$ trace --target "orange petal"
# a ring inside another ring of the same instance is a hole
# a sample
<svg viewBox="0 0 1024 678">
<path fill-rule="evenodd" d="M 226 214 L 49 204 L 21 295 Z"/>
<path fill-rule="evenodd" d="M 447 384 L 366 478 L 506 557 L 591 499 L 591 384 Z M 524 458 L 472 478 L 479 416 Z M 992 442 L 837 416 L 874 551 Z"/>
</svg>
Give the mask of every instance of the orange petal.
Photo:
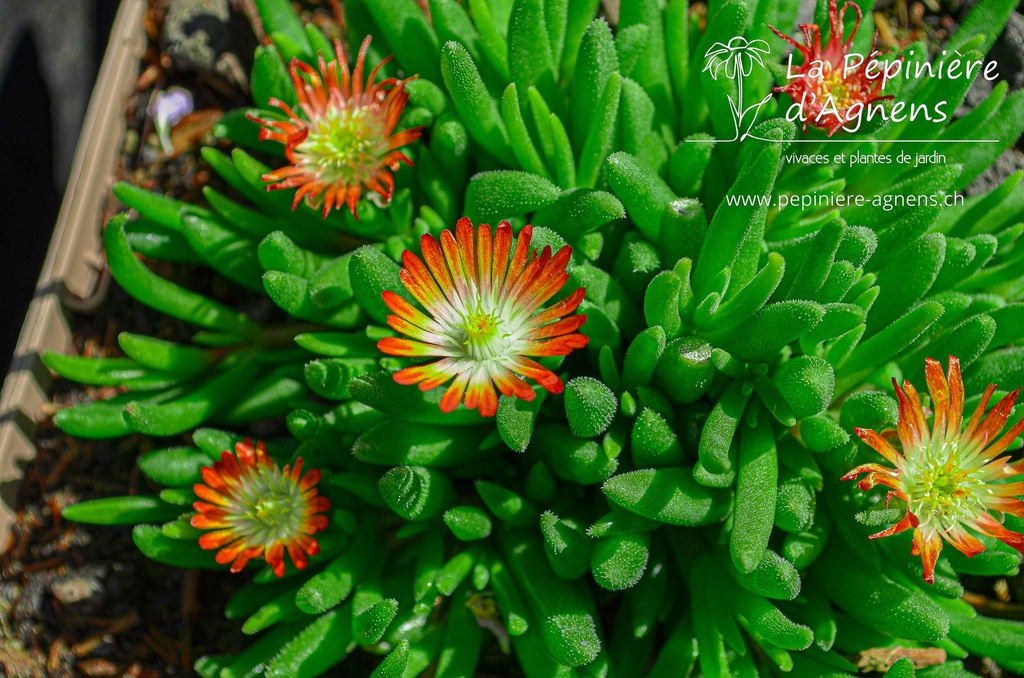
<svg viewBox="0 0 1024 678">
<path fill-rule="evenodd" d="M 883 475 L 889 475 L 896 477 L 899 473 L 894 469 L 875 463 L 869 463 L 855 467 L 840 478 L 845 481 L 854 479 L 859 475 L 867 473 L 875 473 Z"/>
<path fill-rule="evenodd" d="M 202 484 L 196 484 L 192 487 L 196 495 L 210 503 L 218 506 L 225 507 L 229 506 L 230 502 L 223 496 L 214 490 Z"/>
<path fill-rule="evenodd" d="M 1007 513 L 1024 518 L 1024 501 L 1010 497 L 998 497 L 986 500 L 985 505 L 987 509 Z"/>
<path fill-rule="evenodd" d="M 432 357 L 445 355 L 449 352 L 442 347 L 413 340 L 396 337 L 386 337 L 378 341 L 377 345 L 379 350 L 390 355 L 405 357 Z"/>
<path fill-rule="evenodd" d="M 930 357 L 925 359 L 925 374 L 934 410 L 933 431 L 933 436 L 943 439 L 946 430 L 950 412 L 950 389 L 940 363 Z"/>
<path fill-rule="evenodd" d="M 564 385 L 559 377 L 550 370 L 544 367 L 538 363 L 526 357 L 518 357 L 510 367 L 513 371 L 535 380 L 548 391 L 556 394 L 561 393 L 564 389 Z"/>
<path fill-rule="evenodd" d="M 292 561 L 295 565 L 297 569 L 302 570 L 306 568 L 308 562 L 308 558 L 305 552 L 299 547 L 297 543 L 290 543 L 287 548 L 288 553 Z M 282 575 L 284 569 L 282 561 Z"/>
<path fill-rule="evenodd" d="M 899 414 L 897 428 L 898 434 L 904 450 L 908 450 L 917 446 L 920 442 L 921 436 L 915 425 L 917 419 L 913 411 L 913 407 L 906 393 L 898 385 L 894 377 L 892 381 L 896 394 L 899 405 Z"/>
<path fill-rule="evenodd" d="M 443 395 L 440 404 L 440 409 L 446 413 L 454 411 L 458 406 L 462 402 L 468 382 L 468 371 L 458 375 Z"/>
<path fill-rule="evenodd" d="M 573 315 L 553 323 L 548 324 L 531 331 L 526 335 L 526 339 L 531 340 L 539 340 L 573 333 L 586 322 L 586 315 Z"/>
<path fill-rule="evenodd" d="M 272 568 L 277 577 L 283 577 L 285 569 L 284 556 L 285 548 L 281 542 L 275 541 L 265 553 L 265 558 L 267 562 Z"/>
<path fill-rule="evenodd" d="M 236 540 L 239 536 L 237 532 L 231 529 L 222 529 L 206 533 L 199 538 L 199 542 L 200 547 L 206 550 L 211 550 L 218 549 Z"/>
<path fill-rule="evenodd" d="M 476 254 L 477 268 L 477 280 L 480 296 L 485 299 L 491 297 L 492 283 L 492 234 L 489 226 L 482 225 L 477 228 L 477 250 Z"/>
<path fill-rule="evenodd" d="M 979 458 L 985 461 L 992 459 L 1002 453 L 1024 430 L 1024 419 L 1021 419 L 1012 427 L 997 441 L 990 446 L 981 451 Z"/>
<path fill-rule="evenodd" d="M 301 490 L 305 491 L 316 485 L 320 480 L 322 475 L 320 469 L 312 469 L 301 477 L 299 484 Z M 297 467 L 300 467 L 301 463 L 301 457 L 296 463 Z"/>
<path fill-rule="evenodd" d="M 575 311 L 584 298 L 586 292 L 586 288 L 577 288 L 572 294 L 549 307 L 545 309 L 533 317 L 532 321 L 537 324 L 543 324 L 570 314 Z"/>
<path fill-rule="evenodd" d="M 924 443 L 928 442 L 930 438 L 930 434 L 919 395 L 913 384 L 905 380 L 903 384 L 903 389 L 907 397 L 910 404 L 910 412 L 913 418 L 911 423 L 915 430 L 920 441 Z"/>
<path fill-rule="evenodd" d="M 1007 529 L 989 514 L 983 512 L 976 519 L 972 527 L 979 532 L 985 535 L 999 539 L 1019 552 L 1024 554 L 1024 535 Z"/>
<path fill-rule="evenodd" d="M 213 514 L 201 513 L 192 517 L 190 521 L 191 526 L 201 529 L 216 529 L 229 527 L 230 523 L 224 519 L 225 515 L 222 511 L 218 514 Z"/>
<path fill-rule="evenodd" d="M 908 510 L 902 519 L 895 524 L 877 533 L 870 535 L 869 539 L 881 538 L 891 536 L 902 532 L 908 529 L 916 528 L 919 523 L 918 518 Z"/>
<path fill-rule="evenodd" d="M 950 399 L 949 421 L 947 426 L 946 439 L 951 440 L 960 435 L 962 423 L 965 393 L 960 370 L 960 364 L 958 358 L 954 356 L 949 356 L 948 363 L 948 377 L 947 382 L 949 387 Z"/>
<path fill-rule="evenodd" d="M 974 536 L 970 534 L 962 527 L 958 525 L 951 528 L 945 532 L 946 539 L 959 551 L 969 557 L 973 557 L 978 554 L 986 550 L 984 544 Z"/>
<path fill-rule="evenodd" d="M 532 342 L 523 350 L 522 355 L 536 357 L 567 355 L 573 351 L 588 346 L 589 338 L 583 334 L 569 334 L 547 340 Z M 587 316 L 576 316 L 585 321 Z"/>
<path fill-rule="evenodd" d="M 883 437 L 873 430 L 860 428 L 854 428 L 854 432 L 868 445 L 896 466 L 900 466 L 903 458 L 901 454 L 884 439 Z"/>
<path fill-rule="evenodd" d="M 1021 389 L 1017 389 L 1002 398 L 986 417 L 971 439 L 971 443 L 982 448 L 1003 429 L 1008 419 L 1013 406 Z"/>
<path fill-rule="evenodd" d="M 934 584 L 934 568 L 942 548 L 942 539 L 936 534 L 932 534 L 927 537 L 924 537 L 921 530 L 915 528 L 912 552 L 914 555 L 918 555 L 922 558 L 923 570 L 923 577 L 924 581 L 930 584 Z"/>
<path fill-rule="evenodd" d="M 481 396 L 479 408 L 479 412 L 482 416 L 491 417 L 495 415 L 498 405 L 498 398 L 494 388 L 491 383 L 487 383 L 481 390 Z"/>
<path fill-rule="evenodd" d="M 509 256 L 513 242 L 513 235 L 511 225 L 506 221 L 501 221 L 497 229 L 493 245 L 493 272 L 492 276 L 494 293 L 498 297 L 502 292 L 506 281 L 507 269 L 509 262 Z"/>
<path fill-rule="evenodd" d="M 970 420 L 961 435 L 961 440 L 968 440 L 973 437 L 974 432 L 980 422 L 987 408 L 989 400 L 996 390 L 996 384 L 989 384 L 986 388 Z"/>
<path fill-rule="evenodd" d="M 218 564 L 226 565 L 236 560 L 245 548 L 245 544 L 241 539 L 231 544 L 224 547 L 216 554 L 215 559 Z"/>
</svg>

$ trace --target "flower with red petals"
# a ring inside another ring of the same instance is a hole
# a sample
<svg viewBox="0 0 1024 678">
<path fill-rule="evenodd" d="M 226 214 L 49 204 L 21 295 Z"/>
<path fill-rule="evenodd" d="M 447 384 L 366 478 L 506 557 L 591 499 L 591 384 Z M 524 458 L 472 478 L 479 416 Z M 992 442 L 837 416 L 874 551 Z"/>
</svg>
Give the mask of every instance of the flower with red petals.
<svg viewBox="0 0 1024 678">
<path fill-rule="evenodd" d="M 485 416 L 494 416 L 498 403 L 495 387 L 503 394 L 531 401 L 536 396 L 531 386 L 519 376 L 532 378 L 551 393 L 563 391 L 562 379 L 529 357 L 565 355 L 586 345 L 589 338 L 578 332 L 587 316 L 573 314 L 586 295 L 583 287 L 544 310 L 540 308 L 562 288 L 570 276 L 566 271 L 572 249 L 567 245 L 554 254 L 548 246 L 539 254 L 530 252 L 532 229 L 528 224 L 515 239 L 509 222 L 502 221 L 493 235 L 490 225 L 473 226 L 468 218 L 458 220 L 454 237 L 448 229 L 441 233 L 440 243 L 429 234 L 421 238 L 422 259 L 405 250 L 400 278 L 408 291 L 427 310 L 426 314 L 394 291 L 385 291 L 382 297 L 393 314 L 388 316 L 389 326 L 406 337 L 387 337 L 377 344 L 384 353 L 418 358 L 437 357 L 436 361 L 403 369 L 393 374 L 396 382 L 407 385 L 418 384 L 422 391 L 433 389 L 454 379 L 441 399 L 440 408 L 449 413 L 461 403 Z"/>
<path fill-rule="evenodd" d="M 321 547 L 312 535 L 326 528 L 328 521 L 324 513 L 331 506 L 328 499 L 318 495 L 317 485 L 322 473 L 315 469 L 302 474 L 302 459 L 298 458 L 292 468 L 287 465 L 281 470 L 268 454 L 262 441 L 254 447 L 250 439 L 235 445 L 235 454 L 225 451 L 213 467 L 202 467 L 203 483 L 194 484 L 194 491 L 201 500 L 193 503 L 197 513 L 190 522 L 194 528 L 213 530 L 199 538 L 200 547 L 209 550 L 219 549 L 215 560 L 221 565 L 231 564 L 231 572 L 240 572 L 252 558 L 264 557 L 278 577 L 283 576 L 285 568 L 284 555 L 286 550 L 297 569 L 305 569 L 309 557 L 318 554 Z"/>
<path fill-rule="evenodd" d="M 893 98 L 882 94 L 883 79 L 880 67 L 869 72 L 868 65 L 883 53 L 876 50 L 877 32 L 866 58 L 852 58 L 848 64 L 847 57 L 862 19 L 862 10 L 853 2 L 846 2 L 838 12 L 836 0 L 829 1 L 830 36 L 823 50 L 821 43 L 820 28 L 815 24 L 800 24 L 806 45 L 801 45 L 774 27 L 770 27 L 773 32 L 798 50 L 803 55 L 803 64 L 791 68 L 789 84 L 773 88 L 776 93 L 786 92 L 800 106 L 804 132 L 808 123 L 827 131 L 830 137 L 846 124 L 860 125 L 858 120 L 872 103 Z M 847 9 L 852 7 L 858 17 L 848 38 L 844 39 L 844 16 Z"/>
<path fill-rule="evenodd" d="M 325 219 L 331 210 L 346 205 L 358 220 L 356 207 L 364 187 L 379 194 L 385 202 L 390 200 L 394 190 L 394 173 L 402 163 L 412 165 L 411 160 L 398 149 L 420 138 L 422 126 L 394 133 L 394 129 L 408 99 L 405 85 L 410 79 L 387 78 L 375 83 L 378 72 L 392 57 L 387 57 L 374 67 L 364 82 L 364 62 L 371 40 L 368 35 L 362 44 L 354 69 L 351 73 L 341 43 L 334 43 L 338 59 L 326 63 L 323 54 L 319 55 L 319 71 L 293 57 L 290 72 L 298 102 L 297 111 L 277 98 L 271 98 L 268 103 L 284 112 L 287 120 L 265 119 L 249 114 L 249 118 L 262 125 L 260 139 L 284 143 L 286 157 L 291 164 L 264 175 L 268 190 L 296 188 L 293 209 L 304 199 L 311 207 L 321 208 Z"/>
<path fill-rule="evenodd" d="M 877 539 L 913 528 L 912 554 L 923 559 L 925 581 L 933 583 L 935 566 L 944 539 L 969 558 L 985 550 L 984 544 L 967 530 L 998 539 L 1024 554 L 1024 535 L 1008 530 L 993 514 L 1005 513 L 1024 518 L 1024 503 L 1015 497 L 1024 493 L 1024 481 L 1003 482 L 1024 473 L 1024 461 L 1010 463 L 1010 455 L 1000 456 L 1024 429 L 1023 419 L 1001 436 L 1020 389 L 1004 396 L 985 417 L 985 412 L 996 387 L 993 383 L 988 386 L 966 427 L 962 428 L 964 393 L 958 358 L 950 356 L 947 377 L 936 360 L 927 358 L 925 371 L 934 415 L 930 431 L 919 395 L 911 384 L 905 381 L 902 389 L 892 380 L 899 403 L 898 437 L 903 451 L 898 451 L 881 435 L 872 430 L 854 428 L 855 434 L 889 461 L 894 467 L 871 463 L 856 467 L 844 476 L 844 481 L 865 474 L 857 486 L 865 491 L 877 485 L 888 486 L 887 504 L 894 496 L 906 502 L 906 513 L 898 523 L 872 536 Z"/>
</svg>

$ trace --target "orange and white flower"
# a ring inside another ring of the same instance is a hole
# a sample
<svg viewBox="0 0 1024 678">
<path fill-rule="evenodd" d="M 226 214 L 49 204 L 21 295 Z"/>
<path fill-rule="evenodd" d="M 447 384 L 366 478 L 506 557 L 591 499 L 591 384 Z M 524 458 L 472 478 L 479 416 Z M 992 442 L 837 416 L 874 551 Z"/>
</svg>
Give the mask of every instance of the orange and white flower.
<svg viewBox="0 0 1024 678">
<path fill-rule="evenodd" d="M 286 550 L 297 569 L 305 569 L 309 557 L 318 554 L 321 547 L 313 535 L 327 527 L 328 521 L 324 513 L 330 506 L 329 499 L 318 495 L 317 485 L 322 473 L 315 469 L 302 474 L 302 458 L 297 459 L 292 469 L 287 465 L 281 470 L 268 454 L 262 441 L 254 447 L 250 439 L 236 444 L 234 455 L 226 450 L 213 466 L 202 468 L 203 483 L 194 484 L 194 492 L 201 498 L 193 505 L 198 514 L 190 521 L 194 528 L 213 530 L 199 538 L 200 547 L 209 550 L 219 549 L 215 560 L 222 565 L 231 564 L 231 572 L 240 572 L 252 558 L 264 557 L 277 576 L 283 576 L 285 568 L 284 555 Z"/>
<path fill-rule="evenodd" d="M 526 225 L 515 239 L 509 222 L 500 222 L 495 235 L 487 224 L 475 228 L 468 218 L 458 220 L 454 237 L 448 229 L 441 233 L 440 243 L 430 234 L 421 237 L 423 260 L 408 250 L 403 253 L 402 283 L 426 311 L 427 315 L 394 291 L 384 291 L 383 299 L 394 315 L 388 316 L 389 326 L 407 337 L 387 337 L 377 343 L 381 351 L 392 355 L 419 358 L 438 357 L 437 361 L 402 369 L 393 375 L 399 384 L 418 384 L 424 392 L 453 380 L 441 400 L 439 408 L 448 413 L 461 403 L 485 416 L 494 416 L 499 401 L 494 386 L 503 394 L 531 401 L 535 391 L 519 376 L 531 378 L 553 394 L 563 391 L 562 379 L 530 357 L 566 355 L 587 344 L 587 336 L 576 332 L 585 322 L 586 316 L 573 314 L 586 295 L 583 287 L 544 310 L 540 308 L 562 288 L 569 278 L 566 268 L 572 252 L 567 245 L 554 254 L 548 246 L 539 254 L 530 251 L 532 228 Z"/>
<path fill-rule="evenodd" d="M 888 487 L 887 502 L 895 497 L 906 501 L 906 514 L 898 523 L 870 538 L 886 537 L 909 529 L 914 529 L 912 554 L 923 559 L 925 581 L 933 583 L 935 566 L 944 539 L 967 556 L 973 556 L 985 550 L 985 545 L 970 531 L 998 539 L 1024 554 L 1024 535 L 1009 530 L 995 517 L 1002 512 L 1024 517 L 1024 503 L 1015 497 L 1024 494 L 1024 478 L 1011 482 L 1004 482 L 1024 473 L 1024 462 L 1011 463 L 1011 455 L 1003 455 L 1009 445 L 1024 429 L 1024 420 L 1019 421 L 1001 436 L 1020 389 L 1003 397 L 989 413 L 984 415 L 997 385 L 989 384 L 967 425 L 963 427 L 964 388 L 958 359 L 950 356 L 946 377 L 938 361 L 927 358 L 925 371 L 934 415 L 930 431 L 918 392 L 905 380 L 902 389 L 892 380 L 900 404 L 897 431 L 903 452 L 896 450 L 880 433 L 855 427 L 855 433 L 894 466 L 871 463 L 856 467 L 844 476 L 844 481 L 865 474 L 857 486 L 865 491 L 879 484 Z"/>
<path fill-rule="evenodd" d="M 319 55 L 319 70 L 294 58 L 289 67 L 298 102 L 297 111 L 277 98 L 271 98 L 268 103 L 284 112 L 288 120 L 262 119 L 250 113 L 249 118 L 262 125 L 259 139 L 276 141 L 285 145 L 285 154 L 291 164 L 264 175 L 268 190 L 296 188 L 293 209 L 304 199 L 311 207 L 322 208 L 324 219 L 332 209 L 346 205 L 358 219 L 356 208 L 364 187 L 389 201 L 394 191 L 394 173 L 402 163 L 412 165 L 411 160 L 398 149 L 418 139 L 423 128 L 417 127 L 394 133 L 408 96 L 405 85 L 410 79 L 387 78 L 375 83 L 378 72 L 392 57 L 387 57 L 374 67 L 364 82 L 364 62 L 371 40 L 368 35 L 362 44 L 354 69 L 351 73 L 340 42 L 334 45 L 339 58 L 326 63 L 323 54 Z"/>
</svg>

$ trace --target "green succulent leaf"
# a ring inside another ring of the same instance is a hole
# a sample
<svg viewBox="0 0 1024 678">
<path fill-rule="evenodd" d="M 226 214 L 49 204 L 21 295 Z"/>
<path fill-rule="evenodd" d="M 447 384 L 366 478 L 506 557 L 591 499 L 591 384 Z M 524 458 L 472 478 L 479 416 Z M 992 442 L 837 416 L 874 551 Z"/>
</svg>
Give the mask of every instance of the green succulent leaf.
<svg viewBox="0 0 1024 678">
<path fill-rule="evenodd" d="M 662 217 L 669 205 L 676 197 L 669 186 L 657 175 L 656 171 L 634 155 L 624 152 L 609 155 L 607 162 L 609 183 L 617 196 L 625 206 L 627 213 L 647 239 L 653 242 L 658 242 Z"/>
<path fill-rule="evenodd" d="M 603 490 L 610 500 L 623 508 L 643 517 L 673 525 L 693 526 L 713 523 L 721 519 L 728 510 L 728 493 L 701 485 L 693 479 L 692 469 L 676 467 L 668 468 L 639 470 L 615 476 L 604 483 Z"/>
<path fill-rule="evenodd" d="M 825 410 L 831 403 L 835 387 L 835 380 L 833 368 L 828 362 L 821 358 L 813 356 L 801 356 L 781 364 L 773 379 L 774 383 L 786 399 L 796 417 L 802 419 L 819 414 Z"/>
<path fill-rule="evenodd" d="M 408 665 L 410 648 L 410 644 L 408 640 L 402 640 L 384 659 L 374 670 L 371 674 L 371 678 L 402 678 Z"/>
<path fill-rule="evenodd" d="M 694 337 L 682 337 L 668 343 L 658 362 L 654 373 L 653 384 L 660 389 L 676 404 L 690 403 L 701 397 L 707 390 L 715 373 L 715 369 L 712 360 L 712 346 L 705 341 Z"/>
<path fill-rule="evenodd" d="M 295 595 L 295 602 L 298 608 L 307 614 L 320 614 L 336 607 L 348 599 L 367 569 L 373 549 L 375 536 L 372 531 L 362 530 L 357 532 L 355 538 L 343 552 L 330 560 L 325 567 L 303 583 Z M 350 608 L 347 604 L 344 609 L 350 614 Z"/>
<path fill-rule="evenodd" d="M 299 678 L 312 678 L 320 675 L 342 660 L 354 647 L 352 636 L 352 613 L 350 604 L 341 608 L 327 612 L 305 627 L 290 641 L 284 645 L 265 669 L 266 675 L 281 678 L 292 676 Z"/>
<path fill-rule="evenodd" d="M 557 201 L 559 188 L 543 177 L 525 172 L 508 170 L 479 173 L 470 180 L 466 195 L 466 212 L 473 222 L 494 223 L 546 207 Z"/>
<path fill-rule="evenodd" d="M 552 568 L 559 577 L 566 580 L 578 579 L 590 569 L 592 552 L 594 543 L 574 520 L 561 519 L 550 511 L 541 515 L 540 526 L 544 541 L 545 553 Z"/>
<path fill-rule="evenodd" d="M 198 426 L 228 407 L 237 396 L 256 376 L 248 359 L 244 358 L 225 368 L 215 376 L 191 391 L 165 402 L 156 402 L 141 400 L 129 402 L 124 407 L 124 419 L 136 432 L 157 436 L 170 436 L 182 433 Z"/>
<path fill-rule="evenodd" d="M 504 396 L 500 396 L 496 420 L 498 431 L 502 439 L 509 448 L 517 452 L 524 452 L 529 446 L 540 405 L 543 401 L 543 394 L 531 401 L 525 401 L 518 398 Z"/>
<path fill-rule="evenodd" d="M 534 225 L 548 227 L 569 241 L 573 241 L 612 221 L 626 217 L 625 210 L 617 198 L 610 193 L 588 189 L 574 189 L 564 192 L 551 204 L 538 210 L 531 221 Z"/>
<path fill-rule="evenodd" d="M 656 468 L 678 466 L 684 462 L 683 450 L 672 428 L 662 415 L 651 409 L 643 408 L 637 418 L 631 431 L 631 451 L 634 464 L 639 468 Z"/>
<path fill-rule="evenodd" d="M 307 57 L 312 55 L 312 48 L 308 42 L 302 22 L 287 0 L 256 0 L 255 5 L 267 34 L 278 32 L 285 36 L 302 50 L 300 54 Z M 297 54 L 288 54 L 287 57 L 300 56 Z"/>
<path fill-rule="evenodd" d="M 515 159 L 510 146 L 509 136 L 502 119 L 499 105 L 489 94 L 472 57 L 463 45 L 450 40 L 441 49 L 441 70 L 444 82 L 459 114 L 471 136 L 487 151 L 506 164 L 512 164 Z"/>
<path fill-rule="evenodd" d="M 201 481 L 201 467 L 210 465 L 215 460 L 205 453 L 194 448 L 186 447 L 173 447 L 153 450 L 143 454 L 139 459 L 139 468 L 148 477 L 155 482 L 168 487 L 186 487 Z"/>
<path fill-rule="evenodd" d="M 293 107 L 297 102 L 295 91 L 281 54 L 275 44 L 257 46 L 255 53 L 250 78 L 250 86 L 253 96 L 253 100 L 259 108 L 266 107 L 271 99 L 275 98 Z M 225 136 L 234 139 L 237 135 L 229 129 L 225 129 L 217 136 Z M 246 122 L 253 127 L 257 127 L 256 123 L 246 119 L 245 123 L 239 121 L 239 128 L 243 127 Z"/>
<path fill-rule="evenodd" d="M 156 310 L 179 319 L 210 330 L 231 333 L 247 337 L 255 336 L 259 330 L 255 322 L 243 313 L 234 310 L 218 302 L 183 288 L 154 274 L 135 257 L 129 246 L 125 231 L 126 216 L 120 215 L 111 219 L 104 231 L 104 244 L 109 268 L 114 279 L 139 300 Z"/>
<path fill-rule="evenodd" d="M 99 525 L 134 525 L 140 523 L 161 523 L 178 517 L 182 513 L 181 508 L 162 501 L 156 497 L 140 495 L 89 500 L 65 507 L 61 513 L 68 520 Z"/>
<path fill-rule="evenodd" d="M 507 37 L 508 43 L 508 59 L 510 74 L 517 87 L 524 91 L 531 86 L 535 86 L 545 94 L 554 93 L 556 84 L 555 62 L 548 31 L 557 29 L 557 24 L 549 27 L 544 0 L 513 0 Z"/>
<path fill-rule="evenodd" d="M 618 401 L 611 389 L 596 379 L 585 377 L 578 377 L 566 383 L 564 395 L 566 414 L 569 426 L 574 435 L 583 438 L 592 438 L 604 432 L 611 423 L 618 408 Z"/>
<path fill-rule="evenodd" d="M 497 484 L 482 480 L 476 482 L 476 491 L 487 507 L 498 519 L 512 527 L 531 527 L 537 523 L 539 513 L 536 507 L 531 502 L 512 490 Z"/>
<path fill-rule="evenodd" d="M 610 476 L 618 466 L 617 460 L 609 457 L 603 446 L 594 440 L 582 439 L 574 435 L 566 425 L 544 424 L 537 427 L 533 440 L 533 448 L 542 458 L 556 477 L 573 482 L 588 485 L 600 483 Z"/>
<path fill-rule="evenodd" d="M 614 71 L 607 79 L 596 109 L 598 115 L 589 123 L 588 132 L 581 142 L 577 141 L 577 147 L 581 147 L 577 181 L 579 186 L 590 189 L 597 185 L 601 169 L 605 165 L 605 161 L 612 149 L 621 92 L 621 76 Z"/>
<path fill-rule="evenodd" d="M 949 617 L 936 601 L 919 588 L 905 586 L 876 571 L 871 571 L 863 567 L 860 560 L 855 557 L 844 557 L 844 552 L 849 548 L 840 545 L 840 540 L 832 539 L 819 559 L 821 567 L 814 570 L 814 578 L 818 578 L 820 572 L 830 571 L 830 577 L 842 575 L 849 586 L 838 587 L 828 586 L 821 588 L 833 603 L 866 626 L 897 637 L 931 642 L 935 642 L 946 635 L 951 627 Z M 856 589 L 856 584 L 869 582 L 880 595 L 864 596 Z"/>
<path fill-rule="evenodd" d="M 377 322 L 386 323 L 390 311 L 384 303 L 382 297 L 383 292 L 387 290 L 405 297 L 407 301 L 414 302 L 399 277 L 400 267 L 380 251 L 370 246 L 363 246 L 352 255 L 349 272 L 354 296 L 359 305 Z"/>
<path fill-rule="evenodd" d="M 386 504 L 394 511 L 407 520 L 426 520 L 442 514 L 449 505 L 453 503 L 457 495 L 454 486 L 445 474 L 425 467 L 417 466 L 400 466 L 390 470 L 380 478 L 380 493 Z"/>
<path fill-rule="evenodd" d="M 214 558 L 214 552 L 201 549 L 197 542 L 176 540 L 166 537 L 158 526 L 145 524 L 135 525 L 132 531 L 133 540 L 137 548 L 149 558 L 158 562 L 180 568 L 211 570 L 222 570 L 225 566 L 218 565 Z"/>
<path fill-rule="evenodd" d="M 580 582 L 567 582 L 557 577 L 542 554 L 540 540 L 525 531 L 514 533 L 510 532 L 502 542 L 502 550 L 518 584 L 523 587 L 524 595 L 539 626 L 538 630 L 542 641 L 555 660 L 568 666 L 582 666 L 596 660 L 602 644 L 597 632 L 597 625 Z"/>
<path fill-rule="evenodd" d="M 486 511 L 477 507 L 467 506 L 457 506 L 446 511 L 443 517 L 446 524 L 455 536 L 462 541 L 474 541 L 487 538 L 492 532 L 492 522 Z"/>
<path fill-rule="evenodd" d="M 753 572 L 766 557 L 769 539 L 772 531 L 777 492 L 778 461 L 773 431 L 769 421 L 762 416 L 755 426 L 742 427 L 738 463 L 733 528 L 730 537 L 730 552 L 732 560 L 738 570 L 745 573 Z"/>
<path fill-rule="evenodd" d="M 437 37 L 426 15 L 414 0 L 381 0 L 364 3 L 380 32 L 395 55 L 397 61 L 407 73 L 414 74 L 436 83 L 442 82 L 441 71 L 438 67 L 439 46 Z"/>
<path fill-rule="evenodd" d="M 591 556 L 591 569 L 599 586 L 608 590 L 617 591 L 631 588 L 639 582 L 648 565 L 650 536 L 646 534 L 627 535 L 606 537 L 596 540 Z"/>
<path fill-rule="evenodd" d="M 385 421 L 362 434 L 353 444 L 352 451 L 356 458 L 371 464 L 394 466 L 404 464 L 441 468 L 455 466 L 471 461 L 476 457 L 478 448 L 484 436 L 477 428 L 443 426 L 409 422 L 391 422 Z"/>
</svg>

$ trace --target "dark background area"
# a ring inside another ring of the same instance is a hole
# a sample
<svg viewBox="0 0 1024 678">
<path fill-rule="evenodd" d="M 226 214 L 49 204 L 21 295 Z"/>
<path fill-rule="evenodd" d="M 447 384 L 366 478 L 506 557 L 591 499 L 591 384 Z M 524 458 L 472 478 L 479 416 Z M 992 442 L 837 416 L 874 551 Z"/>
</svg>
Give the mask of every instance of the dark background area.
<svg viewBox="0 0 1024 678">
<path fill-rule="evenodd" d="M 44 77 L 45 70 L 41 57 L 40 37 L 33 26 L 27 25 L 0 38 L 6 41 L 10 56 L 5 66 L 0 64 L 0 130 L 0 307 L 0 374 L 6 374 L 47 249 L 63 195 L 69 167 L 61 167 L 56 157 L 71 157 L 78 134 L 62 137 L 54 132 L 54 120 L 61 107 L 72 103 L 61 99 L 69 93 L 50 90 Z M 109 37 L 119 0 L 71 0 L 88 6 L 92 21 L 79 27 L 80 35 L 68 38 L 86 41 L 87 54 L 91 58 L 84 93 L 90 92 Z M 58 13 L 67 0 L 43 3 L 51 6 Z M 25 0 L 0 0 L 0 4 L 20 5 Z M 57 68 L 71 68 L 77 65 L 60 63 Z"/>
</svg>

